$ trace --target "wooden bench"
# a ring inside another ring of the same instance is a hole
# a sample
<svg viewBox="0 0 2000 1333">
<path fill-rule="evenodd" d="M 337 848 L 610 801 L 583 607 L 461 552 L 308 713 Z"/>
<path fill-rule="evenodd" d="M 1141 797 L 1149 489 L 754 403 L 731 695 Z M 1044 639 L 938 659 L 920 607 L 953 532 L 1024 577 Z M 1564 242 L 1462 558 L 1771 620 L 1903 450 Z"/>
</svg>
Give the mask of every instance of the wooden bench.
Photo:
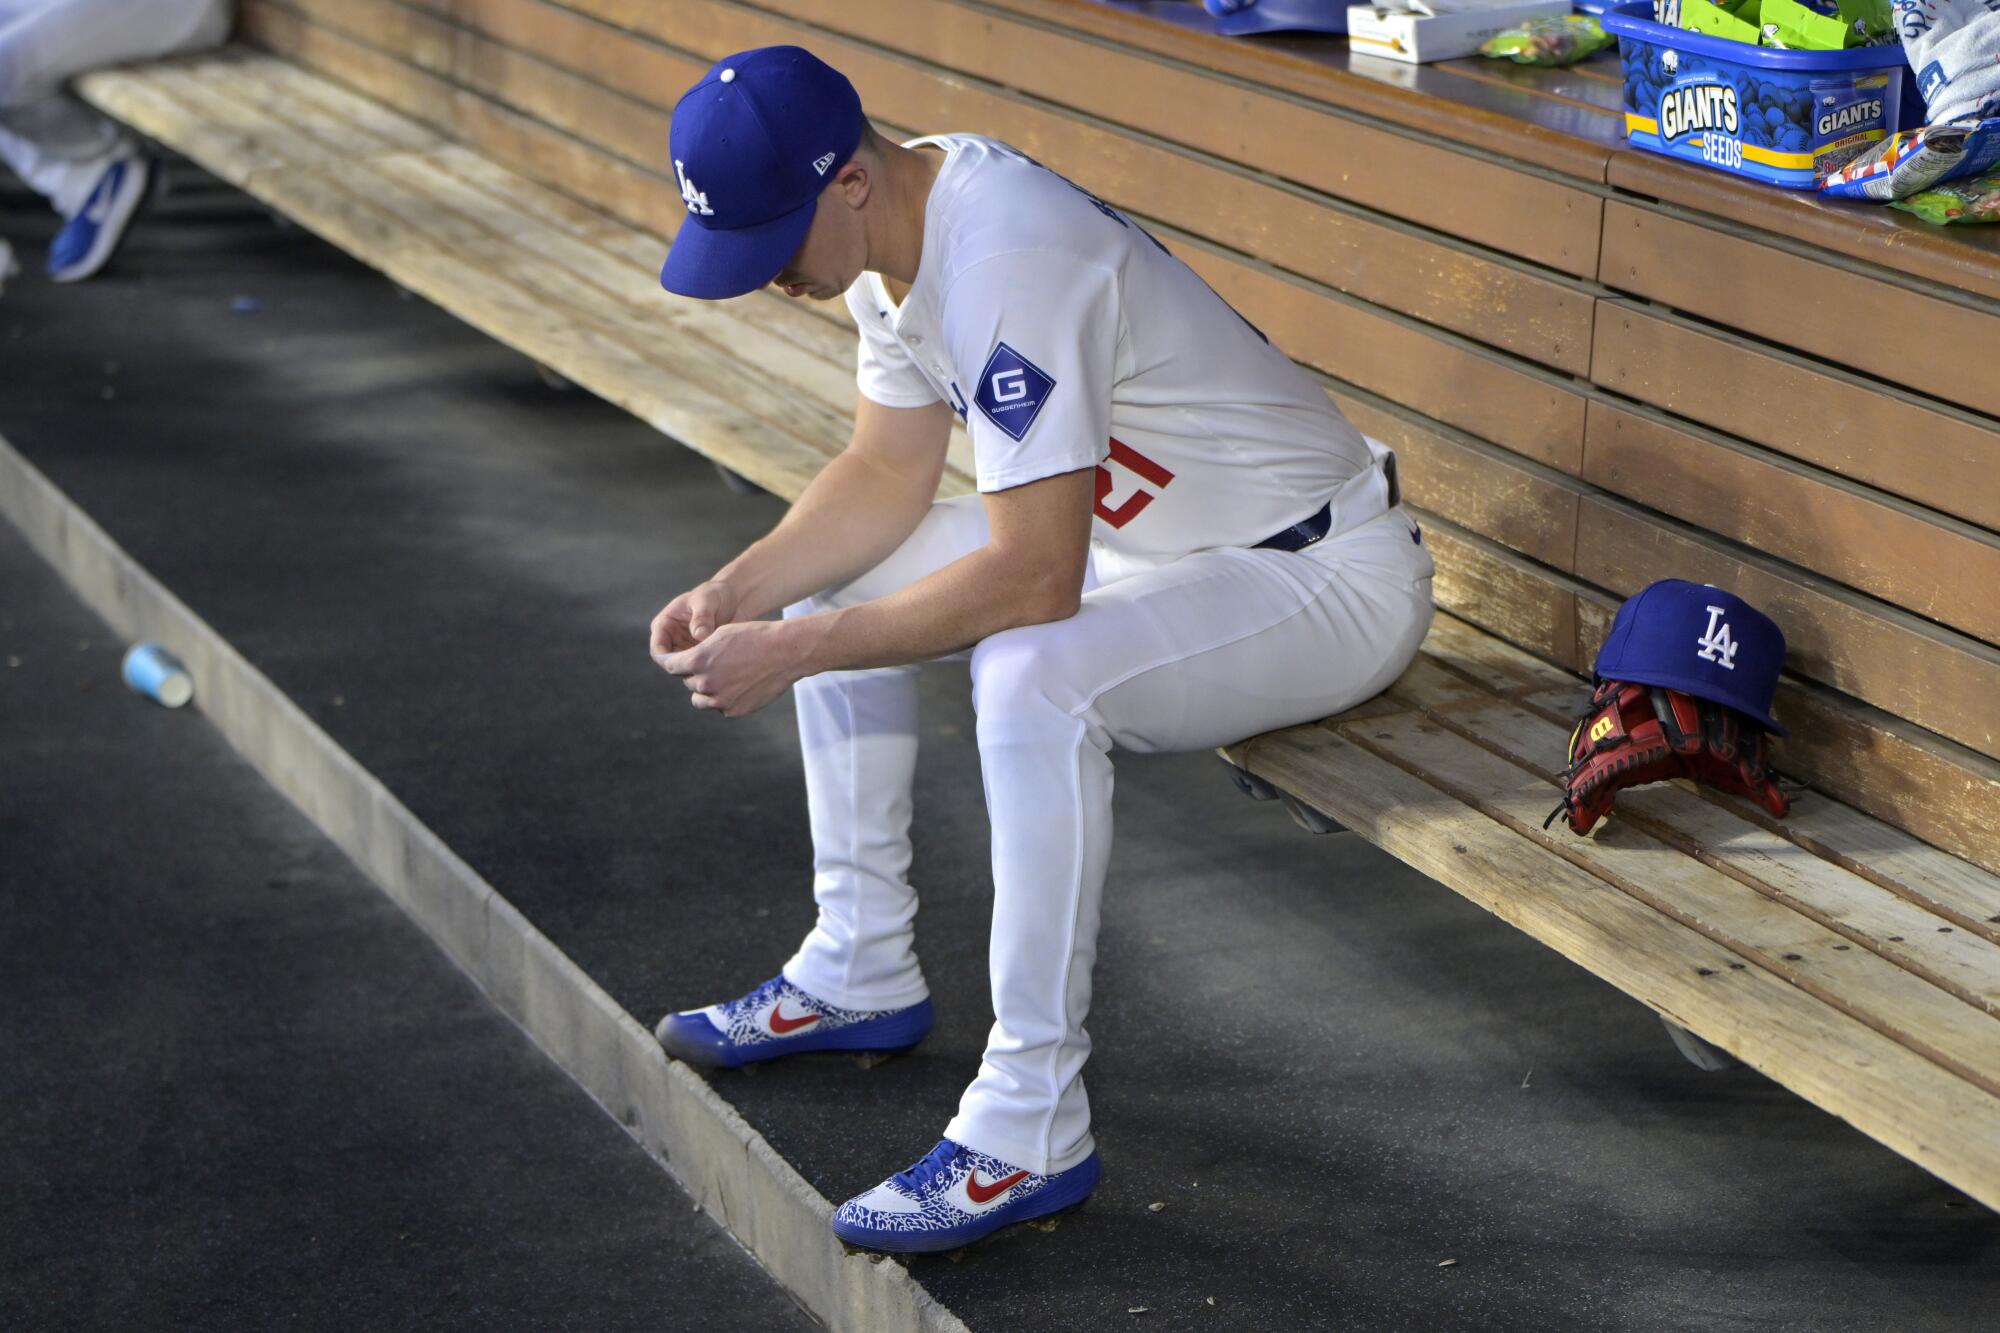
<svg viewBox="0 0 2000 1333">
<path fill-rule="evenodd" d="M 846 438 L 853 336 L 840 312 L 759 296 L 717 307 L 668 299 L 654 281 L 663 241 L 684 212 L 663 160 L 668 106 L 716 57 L 754 44 L 803 42 L 849 72 L 885 129 L 973 128 L 1009 139 L 1138 216 L 1315 374 L 1358 425 L 1394 446 L 1439 560 L 1441 619 L 1416 667 L 1387 695 L 1345 717 L 1252 739 L 1224 751 L 1247 791 L 1284 797 L 1309 828 L 1344 824 L 1550 944 L 1707 1042 L 1753 1065 L 1989 1204 L 2000 1202 L 2000 708 L 1986 690 L 2000 664 L 2000 493 L 1992 481 L 2000 382 L 1979 367 L 2000 339 L 2000 238 L 1934 231 L 1883 209 L 1829 207 L 1625 151 L 1617 138 L 1615 68 L 1533 72 L 1469 61 L 1412 70 L 1348 56 L 1335 41 L 1220 42 L 1188 4 L 1036 0 L 676 0 L 249 0 L 241 50 L 86 78 L 90 99 L 484 330 L 777 495 L 792 497 Z M 1592 840 L 1540 830 L 1579 681 L 1621 596 L 1667 574 L 1728 584 L 1772 612 L 1793 648 L 1778 708 L 1796 732 L 1780 763 L 1812 786 L 1786 822 L 1670 786 L 1635 794 Z M 957 438 L 943 494 L 970 490 L 969 454 Z"/>
</svg>

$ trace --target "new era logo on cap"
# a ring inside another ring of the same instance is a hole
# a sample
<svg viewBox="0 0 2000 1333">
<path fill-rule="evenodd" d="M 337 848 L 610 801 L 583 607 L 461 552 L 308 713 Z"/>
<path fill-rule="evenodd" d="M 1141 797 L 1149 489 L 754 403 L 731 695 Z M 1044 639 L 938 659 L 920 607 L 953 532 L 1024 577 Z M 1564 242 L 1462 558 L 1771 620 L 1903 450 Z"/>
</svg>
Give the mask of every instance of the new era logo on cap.
<svg viewBox="0 0 2000 1333">
<path fill-rule="evenodd" d="M 981 373 L 974 400 L 993 424 L 1018 442 L 1023 439 L 1055 386 L 1055 381 L 1002 341 L 993 352 Z"/>
</svg>

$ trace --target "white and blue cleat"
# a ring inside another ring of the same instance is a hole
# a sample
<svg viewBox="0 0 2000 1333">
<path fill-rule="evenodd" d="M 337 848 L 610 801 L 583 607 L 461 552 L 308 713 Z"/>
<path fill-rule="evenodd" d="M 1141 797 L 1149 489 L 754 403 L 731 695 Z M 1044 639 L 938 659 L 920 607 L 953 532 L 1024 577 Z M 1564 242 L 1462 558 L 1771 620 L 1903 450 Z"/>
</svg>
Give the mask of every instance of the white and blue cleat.
<svg viewBox="0 0 2000 1333">
<path fill-rule="evenodd" d="M 97 273 L 114 256 L 146 194 L 153 170 L 149 161 L 133 153 L 116 159 L 102 172 L 81 209 L 65 223 L 51 243 L 47 259 L 47 270 L 52 280 L 61 284 L 83 280 Z"/>
<path fill-rule="evenodd" d="M 789 982 L 781 974 L 742 997 L 703 1008 L 668 1014 L 656 1027 L 655 1036 L 670 1055 L 700 1067 L 732 1069 L 789 1055 L 812 1052 L 842 1052 L 865 1056 L 897 1054 L 916 1046 L 932 1027 L 933 1013 L 929 999 L 904 1008 L 878 1011 L 845 1010 L 823 1002 Z"/>
<path fill-rule="evenodd" d="M 922 1161 L 837 1208 L 831 1223 L 836 1236 L 851 1247 L 895 1253 L 924 1253 L 957 1250 L 1013 1224 L 1045 1220 L 1082 1203 L 1098 1184 L 1102 1166 L 1096 1151 L 1076 1166 L 1051 1176 L 1036 1175 L 944 1138 Z"/>
</svg>

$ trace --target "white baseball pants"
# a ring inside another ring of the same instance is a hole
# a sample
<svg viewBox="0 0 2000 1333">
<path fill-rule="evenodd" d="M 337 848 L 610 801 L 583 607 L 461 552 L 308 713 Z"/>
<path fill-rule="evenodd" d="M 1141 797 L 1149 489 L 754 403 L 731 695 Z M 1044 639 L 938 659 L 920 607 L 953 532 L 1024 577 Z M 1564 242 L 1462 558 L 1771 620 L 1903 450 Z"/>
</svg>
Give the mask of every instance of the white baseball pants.
<svg viewBox="0 0 2000 1333">
<path fill-rule="evenodd" d="M 71 78 L 92 69 L 219 43 L 228 35 L 232 8 L 228 0 L 0 0 L 0 158 L 29 186 L 46 197 L 65 218 L 79 211 L 98 177 L 116 156 L 130 149 L 130 141 L 112 121 L 60 89 Z"/>
<path fill-rule="evenodd" d="M 970 1147 L 1042 1175 L 1081 1163 L 1093 1149 L 1081 1070 L 1091 1049 L 1085 1023 L 1112 829 L 1113 746 L 1144 752 L 1200 750 L 1342 711 L 1387 687 L 1411 661 L 1432 620 L 1431 558 L 1401 508 L 1298 552 L 1231 548 L 1200 551 L 1147 570 L 1109 577 L 1110 555 L 1094 544 L 1080 611 L 1069 619 L 999 632 L 951 660 L 969 659 L 985 796 L 992 831 L 991 1028 L 982 1065 L 944 1134 Z M 817 674 L 794 686 L 814 847 L 818 922 L 783 971 L 796 986 L 839 1007 L 869 1010 L 912 1005 L 929 994 L 913 948 L 917 895 L 908 882 L 912 788 L 918 739 L 916 665 Z M 867 574 L 784 609 L 789 618 L 878 599 L 987 544 L 987 523 L 980 496 L 940 500 L 902 547 Z"/>
</svg>

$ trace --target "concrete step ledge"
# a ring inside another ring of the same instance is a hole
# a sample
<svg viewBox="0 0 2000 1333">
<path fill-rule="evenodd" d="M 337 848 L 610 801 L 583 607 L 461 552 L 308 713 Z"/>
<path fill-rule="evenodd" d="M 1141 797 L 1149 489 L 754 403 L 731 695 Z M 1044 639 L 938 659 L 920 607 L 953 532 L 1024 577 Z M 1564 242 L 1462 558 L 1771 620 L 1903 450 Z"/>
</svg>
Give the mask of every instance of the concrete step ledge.
<svg viewBox="0 0 2000 1333">
<path fill-rule="evenodd" d="M 0 512 L 124 641 L 155 640 L 182 658 L 195 682 L 194 701 L 235 749 L 365 871 L 511 1019 L 610 1114 L 809 1311 L 834 1329 L 962 1332 L 966 1326 L 895 1263 L 847 1255 L 826 1226 L 833 1207 L 691 1068 L 667 1058 L 642 1026 L 233 647 L 134 560 L 78 506 L 0 436 Z"/>
</svg>

